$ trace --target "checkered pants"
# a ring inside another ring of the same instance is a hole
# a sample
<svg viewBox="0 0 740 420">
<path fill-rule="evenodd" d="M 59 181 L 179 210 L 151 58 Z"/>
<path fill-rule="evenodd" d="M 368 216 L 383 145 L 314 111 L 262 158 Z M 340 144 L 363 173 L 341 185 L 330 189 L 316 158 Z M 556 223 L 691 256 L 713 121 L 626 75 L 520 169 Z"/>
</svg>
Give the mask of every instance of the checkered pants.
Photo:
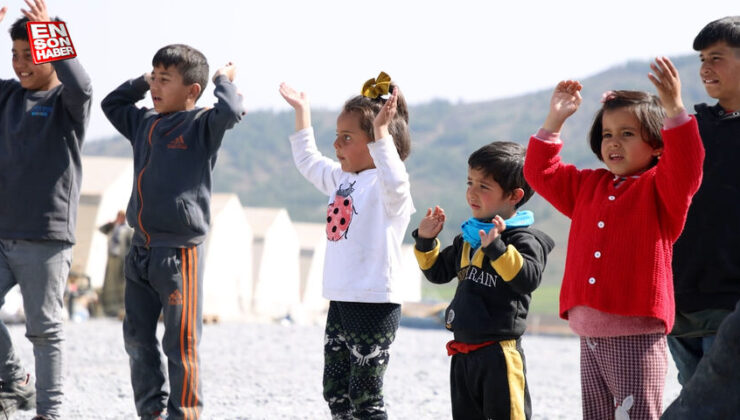
<svg viewBox="0 0 740 420">
<path fill-rule="evenodd" d="M 581 337 L 581 380 L 583 419 L 594 419 L 598 420 L 611 419 L 623 420 L 634 419 L 659 419 L 662 409 L 662 399 L 667 367 L 667 350 L 665 334 L 658 334 L 612 337 Z"/>
</svg>

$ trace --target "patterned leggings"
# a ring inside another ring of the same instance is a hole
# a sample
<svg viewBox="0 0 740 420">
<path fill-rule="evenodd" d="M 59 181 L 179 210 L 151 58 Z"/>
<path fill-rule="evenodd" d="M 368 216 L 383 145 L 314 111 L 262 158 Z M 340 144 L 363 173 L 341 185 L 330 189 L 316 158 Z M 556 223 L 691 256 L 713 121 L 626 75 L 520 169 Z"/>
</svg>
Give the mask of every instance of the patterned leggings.
<svg viewBox="0 0 740 420">
<path fill-rule="evenodd" d="M 383 377 L 389 361 L 389 348 L 394 339 L 400 322 L 401 308 L 399 304 L 389 303 L 367 303 L 330 301 L 325 332 L 324 358 L 323 395 L 329 406 L 333 419 L 387 419 L 383 399 Z"/>
<path fill-rule="evenodd" d="M 664 334 L 649 334 L 643 335 L 612 337 L 581 337 L 581 384 L 583 400 L 583 420 L 591 420 L 616 419 L 620 420 L 637 419 L 658 419 L 661 413 L 663 392 L 667 368 L 666 338 Z"/>
</svg>

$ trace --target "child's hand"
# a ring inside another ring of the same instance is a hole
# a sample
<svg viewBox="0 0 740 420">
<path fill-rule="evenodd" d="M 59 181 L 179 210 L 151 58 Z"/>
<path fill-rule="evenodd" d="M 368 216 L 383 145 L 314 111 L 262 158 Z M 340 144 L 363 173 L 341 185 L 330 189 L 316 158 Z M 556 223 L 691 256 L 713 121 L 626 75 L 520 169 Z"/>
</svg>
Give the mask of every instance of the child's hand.
<svg viewBox="0 0 740 420">
<path fill-rule="evenodd" d="M 228 62 L 225 66 L 218 69 L 215 73 L 212 79 L 215 83 L 216 78 L 221 75 L 225 75 L 228 77 L 229 81 L 233 82 L 236 72 L 236 66 L 232 62 Z"/>
<path fill-rule="evenodd" d="M 374 135 L 376 140 L 389 136 L 389 132 L 388 127 L 396 113 L 397 109 L 397 101 L 399 88 L 396 86 L 388 100 L 385 103 L 373 121 Z"/>
<path fill-rule="evenodd" d="M 656 88 L 662 104 L 666 112 L 667 117 L 674 117 L 681 113 L 684 109 L 681 97 L 681 84 L 678 71 L 672 63 L 667 57 L 656 58 L 655 63 L 649 64 L 655 74 L 649 72 L 648 77 Z"/>
<path fill-rule="evenodd" d="M 51 20 L 49 16 L 47 8 L 45 4 L 44 0 L 33 0 L 33 2 L 30 0 L 24 0 L 28 6 L 30 10 L 21 9 L 21 11 L 25 17 L 27 17 L 30 21 L 41 22 L 47 22 Z"/>
<path fill-rule="evenodd" d="M 580 93 L 582 86 L 579 81 L 570 80 L 559 82 L 553 93 L 550 104 L 550 109 L 542 128 L 553 133 L 560 132 L 566 119 L 574 113 L 579 107 L 582 101 Z"/>
<path fill-rule="evenodd" d="M 446 219 L 446 216 L 443 209 L 436 205 L 434 209 L 429 208 L 424 218 L 420 222 L 417 233 L 420 238 L 431 239 L 436 238 L 443 228 L 444 223 Z"/>
<path fill-rule="evenodd" d="M 7 11 L 7 7 L 3 6 L 4 7 L 0 8 L 0 22 L 2 22 Z"/>
<path fill-rule="evenodd" d="M 296 109 L 301 108 L 309 108 L 309 100 L 308 95 L 304 92 L 298 92 L 284 82 L 280 86 L 279 91 L 281 95 L 292 107 Z"/>
<path fill-rule="evenodd" d="M 281 95 L 295 110 L 295 118 L 296 132 L 311 126 L 310 115 L 310 106 L 308 96 L 305 92 L 298 92 L 284 82 L 280 86 L 279 91 Z"/>
<path fill-rule="evenodd" d="M 500 233 L 506 229 L 506 224 L 503 218 L 497 215 L 492 220 L 494 227 L 487 233 L 481 229 L 479 233 L 481 240 L 481 247 L 486 247 L 492 243 L 495 239 L 499 237 Z"/>
<path fill-rule="evenodd" d="M 153 78 L 153 76 L 152 72 L 145 72 L 143 75 L 144 78 L 148 85 L 151 86 Z"/>
</svg>

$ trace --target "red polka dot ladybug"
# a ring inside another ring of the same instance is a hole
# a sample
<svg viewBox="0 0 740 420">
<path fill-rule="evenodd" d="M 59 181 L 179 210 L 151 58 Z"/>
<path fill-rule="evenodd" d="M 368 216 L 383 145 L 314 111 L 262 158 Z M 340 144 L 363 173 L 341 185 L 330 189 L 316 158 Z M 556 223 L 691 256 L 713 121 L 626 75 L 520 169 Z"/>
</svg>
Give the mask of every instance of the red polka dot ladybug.
<svg viewBox="0 0 740 420">
<path fill-rule="evenodd" d="M 357 214 L 353 204 L 353 200 L 351 194 L 354 190 L 355 181 L 346 188 L 342 188 L 342 184 L 340 184 L 335 196 L 334 202 L 328 205 L 327 216 L 327 222 L 326 231 L 328 240 L 337 241 L 343 238 L 347 238 L 348 229 L 352 219 L 353 214 Z"/>
</svg>

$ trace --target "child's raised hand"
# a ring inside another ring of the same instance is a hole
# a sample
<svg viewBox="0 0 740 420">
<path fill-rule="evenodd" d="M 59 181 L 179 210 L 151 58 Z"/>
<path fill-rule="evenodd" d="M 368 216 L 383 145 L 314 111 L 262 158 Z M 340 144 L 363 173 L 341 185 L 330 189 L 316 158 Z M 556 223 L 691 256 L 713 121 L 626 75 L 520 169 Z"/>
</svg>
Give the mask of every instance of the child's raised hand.
<svg viewBox="0 0 740 420">
<path fill-rule="evenodd" d="M 560 132 L 564 123 L 567 118 L 577 111 L 582 101 L 580 93 L 582 86 L 580 82 L 572 80 L 560 81 L 554 91 L 551 99 L 549 113 L 542 128 L 550 132 Z"/>
<path fill-rule="evenodd" d="M 311 126 L 310 106 L 308 96 L 305 92 L 298 92 L 284 82 L 280 85 L 279 91 L 281 95 L 295 110 L 295 120 L 296 132 Z"/>
<path fill-rule="evenodd" d="M 232 62 L 228 62 L 226 65 L 218 69 L 214 74 L 212 79 L 215 83 L 216 78 L 221 75 L 225 75 L 228 77 L 229 81 L 233 82 L 236 72 L 236 66 Z"/>
<path fill-rule="evenodd" d="M 0 8 L 0 23 L 3 20 L 7 11 L 7 7 L 6 6 L 2 6 L 4 7 Z"/>
<path fill-rule="evenodd" d="M 481 247 L 485 247 L 491 244 L 495 239 L 499 237 L 500 233 L 506 229 L 506 224 L 503 218 L 497 215 L 493 218 L 492 222 L 494 225 L 487 234 L 482 228 L 479 233 L 481 240 Z"/>
<path fill-rule="evenodd" d="M 443 228 L 444 223 L 446 220 L 446 216 L 443 209 L 436 205 L 434 209 L 429 208 L 424 218 L 420 222 L 417 233 L 419 237 L 428 239 L 436 238 Z"/>
<path fill-rule="evenodd" d="M 681 84 L 678 71 L 672 63 L 667 57 L 660 57 L 655 59 L 655 63 L 651 63 L 650 66 L 654 73 L 649 73 L 648 77 L 656 88 L 662 104 L 666 112 L 667 117 L 674 117 L 682 112 L 684 108 L 681 97 Z"/>
<path fill-rule="evenodd" d="M 396 113 L 397 109 L 397 101 L 399 89 L 396 85 L 393 92 L 376 116 L 373 122 L 375 140 L 389 136 L 389 132 L 388 127 Z"/>
<path fill-rule="evenodd" d="M 44 0 L 24 0 L 28 6 L 30 10 L 21 9 L 21 11 L 25 17 L 27 17 L 30 21 L 43 22 L 47 22 L 51 20 L 49 16 L 47 8 Z"/>
<path fill-rule="evenodd" d="M 280 86 L 279 91 L 281 95 L 292 107 L 296 109 L 309 107 L 309 100 L 308 95 L 304 92 L 299 92 L 285 83 L 284 81 Z"/>
</svg>

